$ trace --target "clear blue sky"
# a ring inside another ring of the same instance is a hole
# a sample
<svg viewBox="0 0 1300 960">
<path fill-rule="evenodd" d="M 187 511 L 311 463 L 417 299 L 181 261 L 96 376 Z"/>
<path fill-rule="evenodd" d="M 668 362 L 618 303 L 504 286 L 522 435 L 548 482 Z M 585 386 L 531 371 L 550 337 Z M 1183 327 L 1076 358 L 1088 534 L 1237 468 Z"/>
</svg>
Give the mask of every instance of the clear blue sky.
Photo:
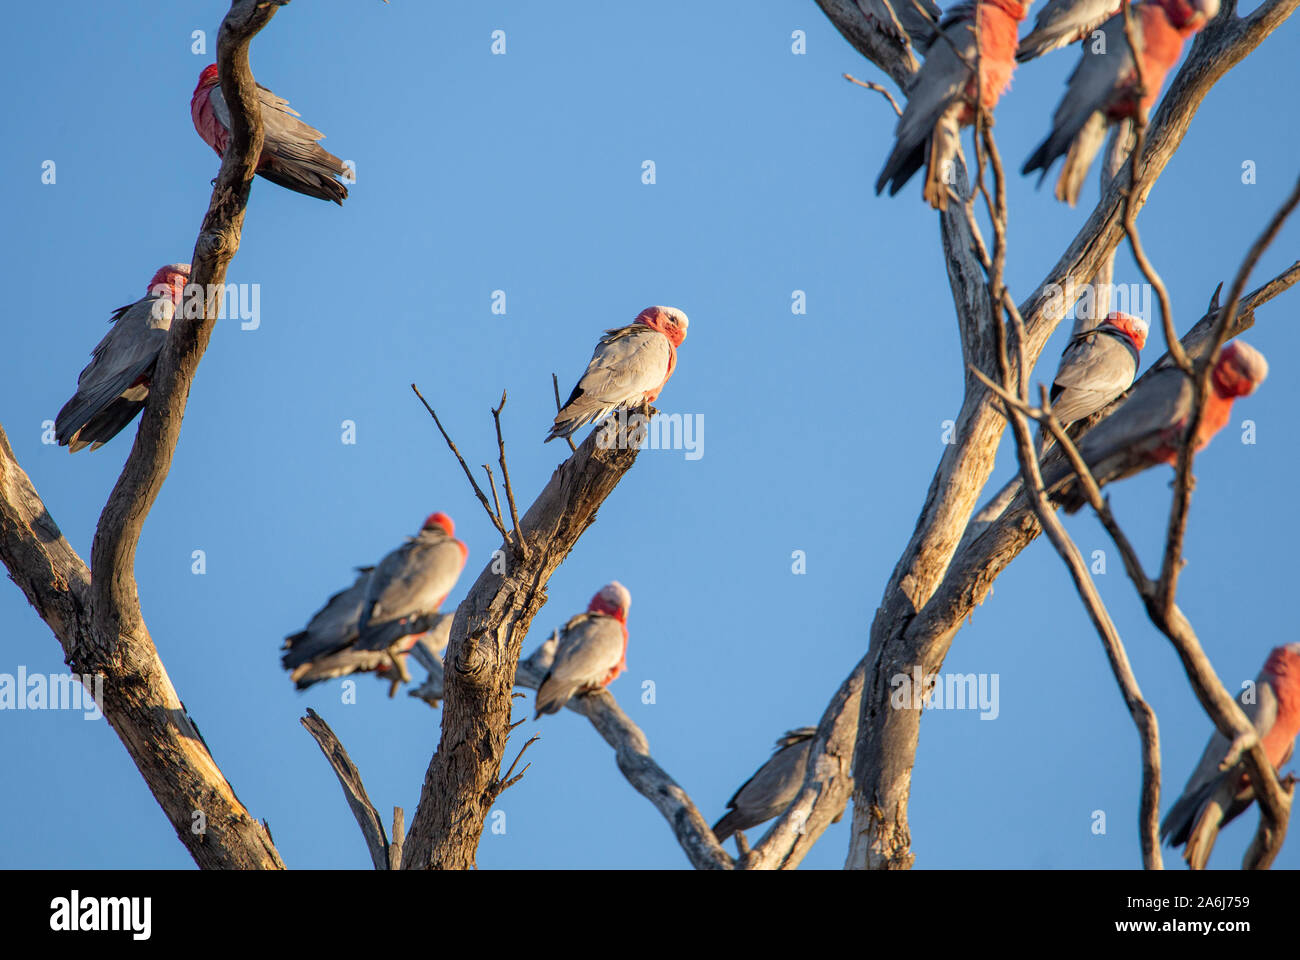
<svg viewBox="0 0 1300 960">
<path fill-rule="evenodd" d="M 606 581 L 619 578 L 633 593 L 628 673 L 611 688 L 646 733 L 656 756 L 712 821 L 786 728 L 812 723 L 866 646 L 866 629 L 915 518 L 960 399 L 960 356 L 934 216 L 914 182 L 895 200 L 871 190 L 891 143 L 894 116 L 878 95 L 846 84 L 842 72 L 880 80 L 811 3 L 291 3 L 253 43 L 252 66 L 261 80 L 328 134 L 328 149 L 355 162 L 359 179 L 342 209 L 257 181 L 230 281 L 261 284 L 261 329 L 219 323 L 194 385 L 174 466 L 147 522 L 137 564 L 143 610 L 167 670 L 241 800 L 269 824 L 284 861 L 294 867 L 367 867 L 364 845 L 330 768 L 297 720 L 312 705 L 335 727 L 384 812 L 415 807 L 440 715 L 363 677 L 359 704 L 341 704 L 337 685 L 292 690 L 277 658 L 281 638 L 438 508 L 452 514 L 471 549 L 456 601 L 500 542 L 408 383 L 418 381 L 472 464 L 495 455 L 489 410 L 504 387 L 514 489 L 530 503 L 567 450 L 541 445 L 552 413 L 551 372 L 567 391 L 603 329 L 669 303 L 693 320 L 662 408 L 704 416 L 704 457 L 688 462 L 680 452 L 647 450 L 552 581 L 527 653 Z M 54 418 L 113 309 L 139 297 L 160 263 L 189 259 L 218 159 L 193 133 L 188 100 L 200 69 L 212 60 L 223 1 L 178 5 L 71 2 L 58 17 L 32 4 L 12 9 L 5 43 L 11 98 L 0 120 L 1 255 L 12 317 L 0 352 L 0 419 L 24 465 L 71 544 L 87 558 L 98 514 L 130 449 L 134 425 L 97 453 L 41 444 L 41 421 Z M 1138 742 L 1097 641 L 1059 560 L 1036 542 L 997 582 L 996 593 L 959 635 L 945 668 L 1000 676 L 1000 717 L 934 711 L 924 719 L 910 813 L 917 867 L 1135 867 Z M 1294 640 L 1294 414 L 1297 292 L 1261 313 L 1250 339 L 1272 362 L 1266 386 L 1237 410 L 1257 422 L 1257 444 L 1230 428 L 1200 460 L 1181 600 L 1220 673 L 1233 688 L 1254 675 L 1272 645 Z M 1171 289 L 1181 330 L 1198 316 L 1297 177 L 1300 21 L 1287 24 L 1211 93 L 1140 219 L 1147 248 Z M 70 712 L 0 712 L 0 866 L 181 867 L 192 865 L 113 731 Z M 578 715 L 529 720 L 518 732 L 543 733 L 525 779 L 501 798 L 505 835 L 485 834 L 482 867 L 682 867 L 685 861 L 664 822 L 618 773 L 611 750 Z M 1160 714 L 1167 807 L 1211 730 L 1166 641 L 1148 624 L 1116 557 L 1101 582 L 1147 696 Z M 1085 219 L 1096 198 L 1095 180 L 1072 211 L 1015 176 L 1011 195 L 1010 283 L 1027 295 Z M 998 111 L 997 138 L 1015 168 L 1044 134 L 1076 53 L 1062 51 L 1020 69 Z M 12 584 L 0 589 L 0 672 L 64 670 L 55 639 Z M 1170 473 L 1164 469 L 1113 490 L 1115 507 L 1145 557 L 1158 557 Z M 1256 820 L 1253 812 L 1225 832 L 1212 864 L 1238 864 Z M 833 869 L 844 862 L 847 820 L 829 831 L 805 863 Z M 1264 259 L 1257 280 L 1294 259 L 1300 225 L 1292 223 Z M 1098 523 L 1082 515 L 1067 522 L 1085 553 L 1107 546 Z M 1064 331 L 1048 347 L 1038 377 L 1050 377 Z M 191 54 L 191 30 L 208 31 L 209 55 Z M 507 31 L 507 55 L 490 55 L 490 32 Z M 1300 841 L 1292 840 L 1278 864 L 1300 867 Z M 1130 255 L 1119 258 L 1118 281 L 1139 279 Z M 791 54 L 791 31 L 807 31 L 807 55 Z M 807 291 L 806 316 L 791 314 L 791 291 Z M 807 574 L 791 573 L 791 551 L 807 551 Z M 191 551 L 206 551 L 207 574 L 191 574 Z M 507 315 L 490 311 L 493 290 L 507 291 Z M 57 162 L 57 183 L 41 184 L 41 161 Z M 355 420 L 356 445 L 340 443 L 342 420 Z M 641 162 L 657 163 L 657 184 L 641 184 Z M 1256 162 L 1257 184 L 1241 184 L 1242 161 Z M 640 703 L 643 680 L 654 680 L 658 702 Z M 1091 831 L 1094 810 L 1107 812 L 1107 834 Z M 995 483 L 1014 471 L 1006 443 Z"/>
</svg>

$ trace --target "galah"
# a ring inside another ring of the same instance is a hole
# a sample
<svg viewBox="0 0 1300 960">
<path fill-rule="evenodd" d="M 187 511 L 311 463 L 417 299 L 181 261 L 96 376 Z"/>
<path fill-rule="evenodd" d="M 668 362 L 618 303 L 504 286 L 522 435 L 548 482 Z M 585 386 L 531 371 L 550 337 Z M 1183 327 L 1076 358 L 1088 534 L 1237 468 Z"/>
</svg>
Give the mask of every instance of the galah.
<svg viewBox="0 0 1300 960">
<path fill-rule="evenodd" d="M 1169 69 L 1179 60 L 1185 40 L 1203 28 L 1219 12 L 1220 0 L 1148 0 L 1132 8 L 1136 41 L 1142 53 L 1144 96 L 1138 102 L 1136 64 L 1125 33 L 1125 18 L 1122 11 L 1106 20 L 1099 29 L 1102 35 L 1095 41 L 1084 44 L 1082 59 L 1069 78 L 1066 94 L 1056 109 L 1052 131 L 1021 168 L 1023 175 L 1040 170 L 1040 185 L 1058 156 L 1066 157 L 1055 191 L 1056 198 L 1075 206 L 1084 180 L 1110 126 L 1134 118 L 1154 105 Z"/>
<path fill-rule="evenodd" d="M 938 32 L 908 94 L 908 104 L 896 127 L 896 144 L 875 185 L 879 195 L 888 184 L 890 196 L 895 195 L 923 165 L 927 168 L 923 196 L 935 209 L 946 210 L 954 160 L 961 156 L 960 129 L 975 122 L 974 104 L 978 88 L 984 107 L 991 111 L 1009 86 L 1015 64 L 1018 24 L 1028 12 L 1029 2 L 1022 4 L 1012 0 L 977 0 L 958 4 L 947 11 L 939 25 Z M 980 72 L 979 84 L 970 65 L 978 60 Z M 979 46 L 975 42 L 978 16 Z"/>
<path fill-rule="evenodd" d="M 435 613 L 455 585 L 466 562 L 468 551 L 466 545 L 454 537 L 454 523 L 445 513 L 437 512 L 427 517 L 419 533 L 382 559 L 370 576 L 362 602 L 354 647 L 359 650 L 384 650 L 405 642 L 405 651 L 415 642 L 408 638 L 428 628 L 408 629 L 417 619 Z"/>
<path fill-rule="evenodd" d="M 909 43 L 924 53 L 933 39 L 943 11 L 932 0 L 855 0 L 857 7 L 875 29 L 900 44 Z M 900 25 L 904 33 L 898 32 Z"/>
<path fill-rule="evenodd" d="M 572 697 L 606 687 L 625 670 L 628 635 L 626 621 L 631 601 L 629 591 L 616 580 L 601 588 L 591 600 L 586 612 L 571 618 L 562 628 L 554 660 L 537 691 L 535 719 L 544 714 L 557 713 Z"/>
<path fill-rule="evenodd" d="M 285 639 L 282 665 L 300 690 L 317 682 L 358 672 L 373 672 L 385 679 L 409 680 L 405 665 L 406 657 L 418 644 L 436 643 L 447 615 L 440 615 L 437 609 L 455 584 L 467 556 L 467 547 L 454 538 L 454 523 L 443 512 L 428 516 L 420 533 L 398 549 L 389 553 L 378 566 L 358 568 L 358 576 L 350 587 L 331 596 L 303 630 Z"/>
<path fill-rule="evenodd" d="M 1179 798 L 1168 811 L 1161 825 L 1161 838 L 1174 847 L 1185 844 L 1184 857 L 1192 869 L 1204 869 L 1220 829 L 1247 809 L 1255 799 L 1255 791 L 1243 759 L 1227 770 L 1219 769 L 1230 753 L 1231 742 L 1216 729 Z M 1269 762 L 1276 772 L 1290 759 L 1300 730 L 1300 642 L 1273 648 L 1252 688 L 1244 689 L 1239 698 L 1243 711 L 1252 722 Z"/>
<path fill-rule="evenodd" d="M 1089 37 L 1120 9 L 1119 0 L 1050 0 L 1036 16 L 1033 30 L 1021 40 L 1016 53 L 1016 60 L 1022 63 Z"/>
<path fill-rule="evenodd" d="M 1140 352 L 1144 347 L 1148 331 L 1147 321 L 1121 312 L 1112 312 L 1097 326 L 1071 337 L 1064 350 L 1050 392 L 1053 414 L 1063 426 L 1089 416 L 1104 407 L 1130 387 L 1138 369 Z M 1039 451 L 1050 445 L 1051 433 L 1044 433 Z"/>
<path fill-rule="evenodd" d="M 1085 435 L 1078 445 L 1079 452 L 1100 485 L 1113 483 L 1160 463 L 1176 464 L 1179 442 L 1186 430 L 1193 407 L 1193 386 L 1189 378 L 1174 366 L 1155 371 L 1122 405 Z M 1235 398 L 1251 394 L 1267 376 L 1268 366 L 1263 355 L 1243 341 L 1235 340 L 1223 349 L 1211 375 L 1211 385 L 1194 448 L 1201 450 L 1228 421 Z M 1070 512 L 1076 512 L 1086 501 L 1068 465 L 1058 465 L 1055 475 L 1043 479 L 1052 496 Z"/>
<path fill-rule="evenodd" d="M 797 795 L 802 784 L 812 740 L 817 731 L 815 727 L 804 727 L 789 731 L 777 741 L 774 753 L 760 769 L 740 787 L 727 803 L 728 811 L 713 827 L 713 832 L 719 843 L 724 842 L 735 833 L 758 825 L 783 813 Z"/>
<path fill-rule="evenodd" d="M 586 370 L 555 419 L 545 442 L 560 437 L 569 437 L 583 426 L 601 421 L 616 410 L 653 402 L 675 370 L 678 348 L 685 339 L 689 321 L 682 311 L 672 307 L 652 306 L 643 310 L 630 325 L 605 331 Z"/>
<path fill-rule="evenodd" d="M 59 445 L 68 445 L 72 454 L 88 446 L 96 450 L 123 429 L 143 408 L 148 395 L 155 366 L 190 274 L 190 265 L 178 263 L 161 266 L 150 280 L 146 297 L 114 311 L 111 320 L 113 327 L 94 349 L 92 361 L 80 372 L 76 394 L 60 409 L 55 422 L 55 435 Z"/>
<path fill-rule="evenodd" d="M 347 188 L 334 177 L 349 177 L 349 170 L 342 160 L 325 150 L 317 143 L 326 135 L 298 119 L 299 114 L 289 107 L 289 102 L 258 83 L 257 89 L 264 129 L 264 143 L 256 173 L 272 182 L 299 193 L 340 204 L 348 195 Z M 223 157 L 229 141 L 230 114 L 220 86 L 218 64 L 212 64 L 202 70 L 192 97 L 191 110 L 194 126 L 201 137 L 218 155 Z"/>
</svg>

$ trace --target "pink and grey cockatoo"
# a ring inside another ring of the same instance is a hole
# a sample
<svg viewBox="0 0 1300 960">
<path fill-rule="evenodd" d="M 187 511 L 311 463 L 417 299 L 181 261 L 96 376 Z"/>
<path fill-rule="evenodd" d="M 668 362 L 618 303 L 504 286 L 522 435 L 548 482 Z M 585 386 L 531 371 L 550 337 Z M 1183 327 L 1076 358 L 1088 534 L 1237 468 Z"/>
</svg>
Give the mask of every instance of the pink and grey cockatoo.
<svg viewBox="0 0 1300 960">
<path fill-rule="evenodd" d="M 1243 759 L 1227 770 L 1219 769 L 1231 749 L 1230 741 L 1216 730 L 1179 798 L 1168 811 L 1161 825 L 1161 836 L 1171 847 L 1185 844 L 1184 857 L 1192 869 L 1204 869 L 1220 829 L 1247 809 L 1255 799 L 1255 792 Z M 1243 690 L 1239 698 L 1243 711 L 1252 722 L 1269 761 L 1276 772 L 1291 758 L 1300 728 L 1300 642 L 1273 648 L 1252 689 Z"/>
<path fill-rule="evenodd" d="M 1089 37 L 1120 9 L 1119 0 L 1050 0 L 1036 16 L 1033 30 L 1021 40 L 1016 53 L 1016 60 L 1022 63 Z"/>
<path fill-rule="evenodd" d="M 466 562 L 468 551 L 466 545 L 454 537 L 454 523 L 445 513 L 437 512 L 427 517 L 419 533 L 383 558 L 369 577 L 357 625 L 358 636 L 354 646 L 359 650 L 390 649 L 395 643 L 404 642 L 408 652 L 419 632 L 405 633 L 402 628 L 418 618 L 435 613 L 455 585 Z"/>
<path fill-rule="evenodd" d="M 938 28 L 947 40 L 936 37 L 908 95 L 908 104 L 896 127 L 896 144 L 875 185 L 879 195 L 888 184 L 890 196 L 895 195 L 923 165 L 927 168 L 923 197 L 934 209 L 946 209 L 954 160 L 961 156 L 960 128 L 974 124 L 977 88 L 984 106 L 991 111 L 1009 86 L 1014 67 L 1019 22 L 1025 17 L 1030 3 L 1013 0 L 977 0 L 956 5 L 946 12 Z M 968 64 L 978 60 L 980 72 L 980 84 Z M 978 15 L 979 49 L 976 45 L 976 20 Z"/>
<path fill-rule="evenodd" d="M 682 311 L 672 307 L 655 306 L 644 309 L 628 326 L 608 330 L 598 343 L 588 367 L 555 419 L 545 442 L 560 437 L 569 437 L 583 426 L 601 421 L 616 410 L 653 402 L 674 372 L 677 360 L 677 349 L 685 339 L 689 320 Z"/>
<path fill-rule="evenodd" d="M 626 621 L 631 601 L 629 591 L 616 580 L 601 588 L 590 602 L 587 611 L 572 618 L 562 628 L 554 660 L 537 692 L 535 718 L 558 712 L 572 697 L 605 687 L 625 670 L 628 635 Z"/>
<path fill-rule="evenodd" d="M 760 769 L 736 791 L 727 804 L 729 810 L 713 827 L 713 832 L 719 843 L 723 843 L 733 834 L 761 824 L 783 813 L 797 795 L 804 779 L 805 769 L 812 741 L 818 730 L 814 727 L 805 727 L 789 731 L 777 741 L 774 753 Z"/>
<path fill-rule="evenodd" d="M 1193 407 L 1193 387 L 1190 379 L 1174 366 L 1155 371 L 1119 408 L 1084 435 L 1077 448 L 1100 485 L 1115 482 L 1163 462 L 1176 466 L 1179 441 L 1186 430 Z M 1268 366 L 1263 355 L 1243 341 L 1237 340 L 1225 346 L 1213 370 L 1210 389 L 1195 445 L 1198 451 L 1228 422 L 1235 398 L 1251 394 L 1267 376 Z M 1052 476 L 1043 479 L 1053 498 L 1063 504 L 1068 513 L 1077 511 L 1086 501 L 1067 463 L 1058 465 Z"/>
<path fill-rule="evenodd" d="M 1104 407 L 1130 387 L 1136 375 L 1141 351 L 1145 345 L 1148 329 L 1147 321 L 1121 312 L 1112 312 L 1097 326 L 1071 337 L 1063 353 L 1050 392 L 1053 413 L 1063 426 L 1087 417 Z M 1052 435 L 1044 430 L 1040 439 L 1040 452 L 1051 444 Z"/>
<path fill-rule="evenodd" d="M 349 170 L 342 160 L 325 150 L 317 143 L 326 135 L 303 122 L 286 101 L 258 83 L 258 92 L 264 128 L 264 144 L 256 172 L 265 179 L 299 193 L 340 204 L 348 195 L 347 188 L 334 177 L 349 177 Z M 220 86 L 218 64 L 211 64 L 202 71 L 192 97 L 191 110 L 194 125 L 201 138 L 223 157 L 229 138 L 230 114 Z"/>
<path fill-rule="evenodd" d="M 923 53 L 933 40 L 942 12 L 934 0 L 855 0 L 857 7 L 875 29 L 900 44 L 909 43 Z M 899 32 L 900 25 L 903 33 Z"/>
<path fill-rule="evenodd" d="M 385 679 L 409 680 L 405 667 L 406 656 L 418 644 L 436 643 L 449 627 L 448 615 L 439 614 L 438 608 L 455 584 L 467 558 L 467 547 L 454 538 L 454 523 L 442 512 L 428 516 L 419 535 L 386 556 L 377 567 L 361 567 L 351 587 L 330 597 L 325 606 L 314 615 L 304 630 L 285 639 L 282 665 L 300 690 L 320 681 L 357 672 L 373 672 Z"/>
<path fill-rule="evenodd" d="M 134 303 L 117 309 L 112 316 L 113 327 L 94 349 L 92 361 L 80 372 L 76 394 L 60 409 L 55 422 L 55 435 L 59 445 L 68 445 L 72 454 L 88 446 L 97 449 L 123 429 L 144 408 L 155 366 L 190 274 L 190 264 L 178 264 L 162 266 L 149 282 L 147 295 Z"/>
<path fill-rule="evenodd" d="M 1067 91 L 1054 114 L 1053 130 L 1022 166 L 1023 175 L 1040 170 L 1040 186 L 1057 157 L 1066 157 L 1055 191 L 1056 198 L 1075 206 L 1084 180 L 1110 126 L 1131 119 L 1154 105 L 1169 69 L 1179 60 L 1185 40 L 1203 28 L 1219 12 L 1219 0 L 1148 0 L 1132 8 L 1136 38 L 1142 53 L 1144 93 L 1139 106 L 1135 60 L 1125 35 L 1125 18 L 1121 11 L 1100 26 L 1102 37 L 1083 45 L 1082 60 L 1069 77 Z"/>
</svg>

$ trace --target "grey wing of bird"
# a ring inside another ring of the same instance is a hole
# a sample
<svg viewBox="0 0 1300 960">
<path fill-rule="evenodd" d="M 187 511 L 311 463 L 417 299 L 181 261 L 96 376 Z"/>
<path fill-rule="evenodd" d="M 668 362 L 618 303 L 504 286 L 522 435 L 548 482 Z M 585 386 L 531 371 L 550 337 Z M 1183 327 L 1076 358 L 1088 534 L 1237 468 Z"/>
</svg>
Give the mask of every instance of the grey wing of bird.
<svg viewBox="0 0 1300 960">
<path fill-rule="evenodd" d="M 1024 62 L 1056 49 L 1066 46 L 1093 33 L 1117 11 L 1119 4 L 1112 0 L 1050 0 L 1037 14 L 1033 30 L 1021 40 L 1016 55 L 1017 61 Z"/>
<path fill-rule="evenodd" d="M 896 128 L 896 143 L 876 183 L 876 192 L 880 194 L 889 184 L 891 195 L 896 194 L 924 162 L 926 145 L 936 125 L 964 90 L 970 72 L 963 57 L 973 62 L 974 46 L 974 33 L 966 19 L 954 8 L 945 18 L 941 29 L 952 43 L 935 41 L 908 95 L 908 102 Z"/>
<path fill-rule="evenodd" d="M 358 622 L 363 602 L 373 568 L 363 568 L 352 585 L 332 595 L 321 609 L 314 614 L 304 630 L 286 638 L 283 648 L 287 651 L 282 658 L 282 667 L 290 669 L 342 648 L 356 639 Z"/>
<path fill-rule="evenodd" d="M 1104 36 L 1104 43 L 1098 46 L 1084 45 L 1082 58 L 1067 80 L 1067 91 L 1054 113 L 1052 131 L 1024 164 L 1021 172 L 1027 174 L 1040 169 L 1040 184 L 1056 158 L 1067 153 L 1073 141 L 1098 111 L 1107 107 L 1122 78 L 1133 71 L 1133 57 L 1125 36 L 1123 16 L 1113 16 L 1099 28 Z"/>
<path fill-rule="evenodd" d="M 138 396 L 132 393 L 132 386 L 138 379 L 151 373 L 166 338 L 175 309 L 170 298 L 146 297 L 115 312 L 113 327 L 92 351 L 92 360 L 79 374 L 77 391 L 56 416 L 56 437 L 62 442 L 67 442 L 96 415 L 125 395 L 128 400 L 139 404 L 147 395 L 147 387 L 138 390 Z"/>
<path fill-rule="evenodd" d="M 757 825 L 778 815 L 786 809 L 795 797 L 803 781 L 812 739 L 817 728 L 801 728 L 787 734 L 778 741 L 778 749 L 760 769 L 738 789 L 728 803 L 730 811 L 712 828 L 719 842 L 725 841 L 732 833 Z"/>
<path fill-rule="evenodd" d="M 1053 385 L 1053 412 L 1062 424 L 1086 417 L 1102 408 L 1132 384 L 1138 365 L 1138 352 L 1123 335 L 1113 335 L 1100 331 L 1091 331 L 1072 342 L 1062 361 Z"/>
<path fill-rule="evenodd" d="M 1079 445 L 1080 454 L 1101 479 L 1108 459 L 1122 457 L 1131 449 L 1157 437 L 1184 419 L 1191 410 L 1192 386 L 1187 377 L 1177 368 L 1159 370 L 1108 417 L 1087 433 Z"/>
<path fill-rule="evenodd" d="M 1231 746 L 1230 741 L 1216 729 L 1178 799 L 1170 808 L 1160 826 L 1161 837 L 1168 843 L 1175 846 L 1186 842 L 1203 806 L 1224 780 L 1228 777 L 1234 781 L 1240 776 L 1240 764 L 1227 771 L 1220 770 L 1220 765 L 1227 756 Z M 1271 686 L 1261 673 L 1255 684 L 1254 703 L 1244 703 L 1245 691 L 1238 699 L 1243 711 L 1261 735 L 1271 728 L 1276 719 L 1278 707 L 1276 696 Z M 1224 824 L 1239 812 L 1229 810 L 1220 825 Z M 1233 783 L 1232 792 L 1237 792 Z"/>
</svg>

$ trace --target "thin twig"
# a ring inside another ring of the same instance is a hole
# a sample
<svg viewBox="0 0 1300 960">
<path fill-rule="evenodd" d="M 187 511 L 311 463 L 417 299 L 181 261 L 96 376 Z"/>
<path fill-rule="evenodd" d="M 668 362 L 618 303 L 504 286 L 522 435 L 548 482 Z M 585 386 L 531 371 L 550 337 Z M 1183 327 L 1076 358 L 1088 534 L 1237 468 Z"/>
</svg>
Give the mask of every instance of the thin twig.
<svg viewBox="0 0 1300 960">
<path fill-rule="evenodd" d="M 1123 225 L 1139 268 L 1147 280 L 1156 291 L 1160 307 L 1162 324 L 1169 354 L 1173 362 L 1189 376 L 1193 374 L 1193 367 L 1176 334 L 1170 298 L 1167 289 L 1145 252 L 1136 224 L 1139 187 L 1138 166 L 1144 152 L 1148 122 L 1147 111 L 1142 102 L 1146 88 L 1143 64 L 1136 37 L 1136 29 L 1129 0 L 1123 0 L 1124 32 L 1135 67 L 1135 88 L 1132 94 L 1136 104 L 1136 111 L 1133 120 L 1134 142 L 1129 156 L 1131 173 L 1129 186 L 1123 201 Z"/>
<path fill-rule="evenodd" d="M 842 77 L 850 82 L 864 88 L 876 91 L 886 98 L 898 117 L 902 118 L 902 110 L 893 96 L 887 89 L 880 85 L 873 82 L 860 80 L 845 72 Z"/>
<path fill-rule="evenodd" d="M 477 497 L 505 541 L 509 543 L 510 537 L 501 520 L 494 514 L 486 496 L 475 480 L 465 460 L 441 423 L 436 413 L 421 393 L 416 384 L 412 383 L 411 388 L 430 414 L 442 436 L 457 459 L 471 484 Z"/>
<path fill-rule="evenodd" d="M 528 551 L 520 525 L 515 498 L 513 492 L 507 462 L 503 437 L 500 420 L 500 416 L 508 398 L 504 389 L 499 406 L 492 409 L 499 449 L 499 461 L 503 476 L 503 481 L 514 530 L 515 538 L 515 549 L 518 559 L 525 560 L 528 556 Z"/>
<path fill-rule="evenodd" d="M 552 376 L 556 408 L 557 415 L 562 410 L 562 406 L 558 386 L 558 378 L 554 372 Z M 564 437 L 571 451 L 576 453 L 577 447 L 571 435 Z"/>
<path fill-rule="evenodd" d="M 540 735 L 534 735 L 524 743 L 505 775 L 497 783 L 494 794 L 499 795 L 521 779 L 531 765 L 530 761 L 517 775 L 513 775 L 516 766 L 526 750 L 535 742 L 540 739 Z"/>
<path fill-rule="evenodd" d="M 1028 384 L 1024 349 L 1025 335 L 1023 320 L 1010 295 L 1005 297 L 1006 311 L 1014 332 L 1018 351 L 1018 376 L 1012 371 L 1005 328 L 997 305 L 1004 302 L 1003 269 L 1005 262 L 1007 213 L 1005 194 L 1005 176 L 997 146 L 986 123 L 980 123 L 977 116 L 976 135 L 978 147 L 981 140 L 994 176 L 994 195 L 992 200 L 982 181 L 982 157 L 980 163 L 980 191 L 985 198 L 994 230 L 995 253 L 988 279 L 989 294 L 995 317 L 996 356 L 1003 383 L 1001 390 L 978 371 L 974 372 L 1002 398 L 1013 429 L 1023 481 L 1042 528 L 1065 563 L 1079 595 L 1099 635 L 1141 741 L 1143 765 L 1139 823 L 1144 868 L 1162 869 L 1159 835 L 1160 762 L 1158 724 L 1154 711 L 1143 698 L 1121 639 L 1077 547 L 1067 533 L 1047 495 L 1025 412 Z M 1050 422 L 1059 424 L 1051 414 L 1050 399 L 1043 391 L 1043 414 Z M 1020 398 L 1011 397 L 1018 379 Z"/>
<path fill-rule="evenodd" d="M 489 464 L 481 464 L 488 476 L 490 489 L 492 494 L 495 513 L 498 519 L 502 518 L 501 508 L 493 474 Z"/>
<path fill-rule="evenodd" d="M 1220 311 L 1211 336 L 1210 346 L 1195 366 L 1193 409 L 1178 455 L 1173 497 L 1167 531 L 1166 547 L 1159 580 L 1159 598 L 1166 618 L 1170 615 L 1175 599 L 1178 580 L 1182 566 L 1182 553 L 1186 530 L 1191 492 L 1195 484 L 1191 469 L 1196 452 L 1195 438 L 1201 427 L 1209 394 L 1212 371 L 1237 314 L 1239 302 L 1250 274 L 1287 219 L 1300 203 L 1300 179 L 1249 250 L 1234 279 L 1227 303 Z"/>
</svg>

